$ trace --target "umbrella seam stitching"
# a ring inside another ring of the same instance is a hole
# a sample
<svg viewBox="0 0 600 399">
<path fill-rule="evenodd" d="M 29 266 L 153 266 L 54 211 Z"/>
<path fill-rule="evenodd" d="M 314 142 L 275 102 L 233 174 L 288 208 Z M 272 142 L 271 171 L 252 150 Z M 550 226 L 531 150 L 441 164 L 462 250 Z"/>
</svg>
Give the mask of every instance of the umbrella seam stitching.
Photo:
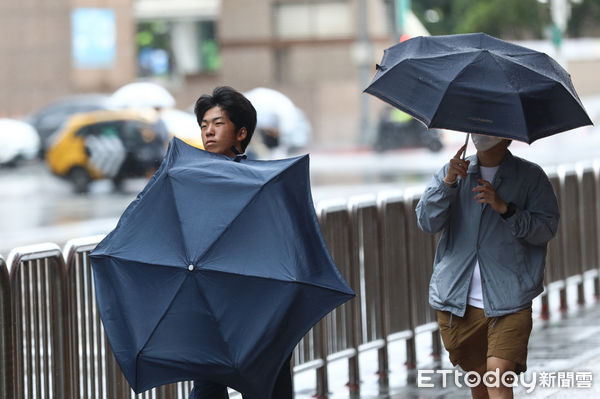
<svg viewBox="0 0 600 399">
<path fill-rule="evenodd" d="M 509 84 L 512 88 L 518 95 L 520 108 L 521 108 L 521 116 L 523 120 L 523 125 L 529 130 L 528 123 L 527 125 L 527 120 L 525 117 L 525 111 L 521 95 L 521 90 L 513 84 L 512 80 L 511 80 L 506 71 L 498 60 L 496 54 L 489 52 L 492 54 L 492 58 L 494 62 L 502 72 L 506 79 Z M 520 62 L 516 62 L 514 63 L 534 73 L 540 73 L 532 70 L 524 65 Z M 547 75 L 541 74 L 546 77 L 550 79 Z M 511 59 L 511 63 L 515 61 Z"/>
<path fill-rule="evenodd" d="M 249 206 L 258 195 L 263 191 L 265 187 L 278 177 L 288 172 L 292 166 L 294 166 L 307 156 L 301 156 L 284 170 L 283 172 L 279 173 L 272 177 L 261 186 L 257 192 L 253 195 L 236 216 L 228 225 L 210 245 L 200 256 L 197 257 L 199 262 L 213 247 L 229 229 L 240 216 Z"/>
<path fill-rule="evenodd" d="M 178 224 L 180 235 L 181 240 L 183 243 L 185 253 L 186 263 L 191 262 L 189 255 L 189 248 L 186 241 L 182 226 L 182 220 L 177 205 L 174 200 L 174 209 L 178 219 Z M 174 198 L 174 191 L 172 179 L 167 169 L 166 175 L 169 187 L 170 188 L 172 197 Z"/>
<path fill-rule="evenodd" d="M 197 270 L 201 273 L 206 271 L 226 274 L 243 277 L 248 277 L 260 279 L 264 280 L 268 280 L 286 283 L 307 285 L 338 292 L 347 293 L 334 287 L 324 285 L 315 283 L 311 281 L 297 280 L 287 280 L 271 277 L 253 275 L 237 273 L 226 271 L 211 269 L 204 268 L 200 268 Z"/>
<path fill-rule="evenodd" d="M 472 60 L 462 68 L 461 69 L 452 79 L 445 88 L 444 91 L 440 97 L 436 107 L 436 111 L 432 116 L 431 120 L 430 125 L 433 125 L 433 123 L 440 109 L 440 106 L 454 80 L 464 72 L 466 68 L 470 66 L 473 60 Z M 477 57 L 473 58 L 476 59 Z"/>
</svg>

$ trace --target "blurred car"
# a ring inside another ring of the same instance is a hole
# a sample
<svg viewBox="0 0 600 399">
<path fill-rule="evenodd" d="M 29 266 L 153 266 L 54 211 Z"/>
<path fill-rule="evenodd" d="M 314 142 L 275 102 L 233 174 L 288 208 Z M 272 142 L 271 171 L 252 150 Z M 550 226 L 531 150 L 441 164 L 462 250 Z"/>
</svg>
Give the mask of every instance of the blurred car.
<svg viewBox="0 0 600 399">
<path fill-rule="evenodd" d="M 160 164 L 166 152 L 169 135 L 164 124 L 155 110 L 113 110 L 111 111 L 96 111 L 73 115 L 60 130 L 53 135 L 46 156 L 46 162 L 52 172 L 58 176 L 68 179 L 73 185 L 76 192 L 87 192 L 90 181 L 109 177 L 119 188 L 124 178 L 150 176 Z"/>
<path fill-rule="evenodd" d="M 434 152 L 439 152 L 444 147 L 441 138 L 440 131 L 436 129 L 428 129 L 421 123 L 407 114 L 395 108 L 387 107 L 383 112 L 377 127 L 377 133 L 374 145 L 375 151 L 382 152 L 396 148 L 412 148 L 425 147 Z"/>
<path fill-rule="evenodd" d="M 31 160 L 36 157 L 39 152 L 40 146 L 40 140 L 34 127 L 29 124 L 19 120 L 4 118 L 0 118 L 0 166 L 15 166 L 21 161 Z"/>
<path fill-rule="evenodd" d="M 94 93 L 92 94 L 79 94 L 63 97 L 46 105 L 25 118 L 26 122 L 34 126 L 40 138 L 41 144 L 41 156 L 48 146 L 48 139 L 56 130 L 60 128 L 69 117 L 75 114 L 97 110 L 103 110 L 112 108 L 110 96 L 105 94 Z"/>
</svg>

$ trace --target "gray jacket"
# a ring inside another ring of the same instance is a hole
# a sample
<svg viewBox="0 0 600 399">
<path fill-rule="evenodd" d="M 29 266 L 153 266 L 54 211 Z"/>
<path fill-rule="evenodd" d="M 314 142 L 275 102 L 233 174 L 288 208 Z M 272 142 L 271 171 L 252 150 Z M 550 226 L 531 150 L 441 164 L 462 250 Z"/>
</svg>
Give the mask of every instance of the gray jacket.
<svg viewBox="0 0 600 399">
<path fill-rule="evenodd" d="M 532 299 L 542 292 L 547 243 L 556 234 L 559 218 L 559 210 L 556 197 L 550 182 L 543 170 L 535 164 L 514 156 L 508 151 L 491 183 L 501 198 L 516 205 L 516 211 L 511 217 L 504 219 L 488 205 L 478 204 L 471 189 L 478 184 L 477 179 L 481 177 L 476 156 L 471 156 L 466 179 L 460 179 L 456 187 L 448 187 L 442 181 L 448 169 L 448 164 L 436 174 L 422 195 L 416 209 L 419 227 L 424 231 L 433 234 L 442 231 L 435 257 L 433 274 L 430 281 L 429 296 L 430 305 L 435 309 L 449 311 L 461 318 L 465 313 L 470 280 L 475 266 L 475 259 L 479 259 L 485 315 L 489 317 L 503 316 L 531 306 Z"/>
</svg>

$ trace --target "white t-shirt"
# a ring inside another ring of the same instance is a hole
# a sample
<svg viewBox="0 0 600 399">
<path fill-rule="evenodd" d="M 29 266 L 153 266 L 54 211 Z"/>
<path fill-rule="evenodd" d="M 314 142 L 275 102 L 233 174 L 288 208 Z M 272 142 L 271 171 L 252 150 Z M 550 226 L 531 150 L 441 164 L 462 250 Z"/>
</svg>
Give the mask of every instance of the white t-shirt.
<svg viewBox="0 0 600 399">
<path fill-rule="evenodd" d="M 484 307 L 482 290 L 480 269 L 479 264 L 477 259 L 476 262 L 473 273 L 471 278 L 469 290 L 467 303 L 472 306 L 483 309 Z M 480 170 L 482 179 L 492 182 L 495 175 L 499 167 L 499 166 L 492 167 L 488 167 L 480 166 Z"/>
</svg>

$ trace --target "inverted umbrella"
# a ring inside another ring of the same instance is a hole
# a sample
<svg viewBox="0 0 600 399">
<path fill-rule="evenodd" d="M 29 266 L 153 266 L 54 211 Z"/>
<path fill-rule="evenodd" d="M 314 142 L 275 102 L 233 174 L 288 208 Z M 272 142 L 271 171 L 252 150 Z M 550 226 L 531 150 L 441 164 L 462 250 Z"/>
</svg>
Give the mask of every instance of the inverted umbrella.
<svg viewBox="0 0 600 399">
<path fill-rule="evenodd" d="M 268 398 L 279 370 L 297 343 L 313 325 L 331 310 L 354 296 L 334 264 L 321 235 L 311 198 L 307 156 L 275 161 L 255 161 L 233 162 L 228 157 L 199 150 L 174 138 L 160 168 L 137 198 L 124 212 L 117 226 L 96 248 L 91 255 L 99 311 L 109 342 L 126 378 L 135 392 L 139 393 L 153 387 L 177 381 L 197 379 L 210 381 L 229 386 L 248 396 Z"/>
<path fill-rule="evenodd" d="M 554 60 L 545 54 L 480 33 L 442 36 L 417 37 L 395 45 L 385 50 L 381 63 L 373 80 L 365 91 L 406 112 L 431 128 L 441 128 L 489 135 L 523 141 L 529 143 L 541 138 L 578 127 L 592 124 L 572 84 L 569 74 Z"/>
</svg>

